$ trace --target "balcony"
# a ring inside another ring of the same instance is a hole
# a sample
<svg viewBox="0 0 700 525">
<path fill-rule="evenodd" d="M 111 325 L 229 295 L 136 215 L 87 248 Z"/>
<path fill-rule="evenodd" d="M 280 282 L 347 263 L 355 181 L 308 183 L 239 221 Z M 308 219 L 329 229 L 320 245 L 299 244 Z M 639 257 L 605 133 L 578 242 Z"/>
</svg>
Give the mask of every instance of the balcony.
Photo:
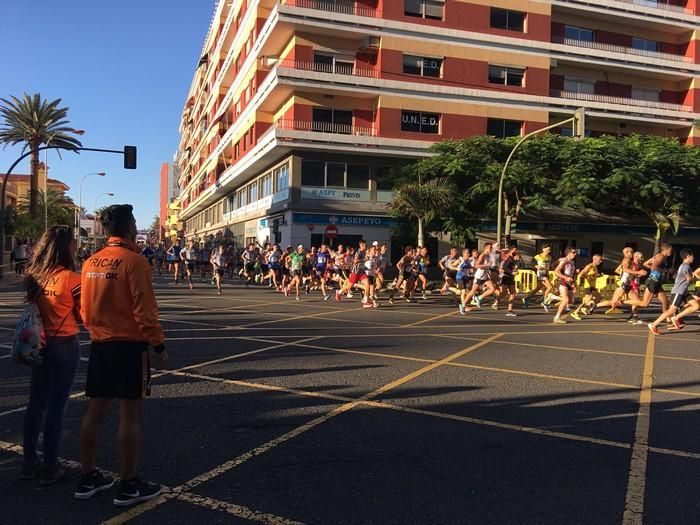
<svg viewBox="0 0 700 525">
<path fill-rule="evenodd" d="M 611 44 L 574 39 L 557 36 L 552 38 L 552 43 L 591 49 L 608 52 L 620 53 L 677 62 L 693 63 L 693 59 L 687 56 L 639 49 L 627 47 Z"/>
<path fill-rule="evenodd" d="M 375 137 L 378 135 L 376 127 L 365 127 L 347 124 L 308 120 L 298 120 L 280 119 L 275 123 L 275 127 L 280 130 L 312 132 L 328 134 L 334 134 Z"/>
<path fill-rule="evenodd" d="M 605 6 L 617 4 L 624 4 L 646 8 L 657 9 L 663 11 L 688 15 L 693 15 L 693 11 L 685 7 L 663 3 L 652 0 L 608 0 L 604 2 Z M 597 7 L 603 7 L 602 2 L 586 0 L 559 0 L 567 3 L 576 4 L 588 4 Z M 629 7 L 625 7 L 625 9 L 629 9 Z"/>
<path fill-rule="evenodd" d="M 680 112 L 692 112 L 692 108 L 684 105 L 645 100 L 603 95 L 585 93 L 557 90 L 550 90 L 550 96 L 556 98 L 562 98 L 581 101 L 621 105 Z"/>
<path fill-rule="evenodd" d="M 376 18 L 381 18 L 380 13 L 378 9 L 371 8 L 366 6 L 358 5 L 353 1 L 349 0 L 280 0 L 280 4 L 289 6 L 307 9 L 311 9 L 324 11 L 342 14 L 358 16 Z"/>
<path fill-rule="evenodd" d="M 305 71 L 311 71 L 336 75 L 340 75 L 353 77 L 374 78 L 381 78 L 379 70 L 359 68 L 349 63 L 342 63 L 330 64 L 315 62 L 306 62 L 289 59 L 285 59 L 279 65 L 279 67 Z"/>
</svg>

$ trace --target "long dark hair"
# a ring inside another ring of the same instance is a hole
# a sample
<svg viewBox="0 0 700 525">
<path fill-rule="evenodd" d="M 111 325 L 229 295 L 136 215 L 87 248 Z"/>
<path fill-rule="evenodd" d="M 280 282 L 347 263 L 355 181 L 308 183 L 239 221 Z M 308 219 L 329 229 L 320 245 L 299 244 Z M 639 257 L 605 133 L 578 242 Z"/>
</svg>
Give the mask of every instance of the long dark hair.
<svg viewBox="0 0 700 525">
<path fill-rule="evenodd" d="M 70 226 L 58 225 L 49 228 L 43 235 L 35 247 L 31 256 L 24 281 L 28 301 L 35 301 L 41 294 L 46 283 L 59 266 L 72 270 L 75 268 L 74 257 L 71 248 L 71 242 L 73 238 L 73 230 Z"/>
</svg>

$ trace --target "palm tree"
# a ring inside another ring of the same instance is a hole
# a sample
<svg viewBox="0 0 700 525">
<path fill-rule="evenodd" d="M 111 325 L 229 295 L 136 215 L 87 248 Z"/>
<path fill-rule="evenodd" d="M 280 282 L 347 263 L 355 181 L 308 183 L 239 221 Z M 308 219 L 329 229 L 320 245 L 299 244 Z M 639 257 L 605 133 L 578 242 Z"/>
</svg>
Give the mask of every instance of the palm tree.
<svg viewBox="0 0 700 525">
<path fill-rule="evenodd" d="M 677 235 L 680 227 L 680 213 L 677 211 L 673 211 L 669 213 L 659 212 L 649 212 L 648 214 L 653 221 L 657 229 L 655 236 L 655 244 L 654 253 L 658 253 L 662 243 L 666 243 L 668 240 L 668 232 L 670 231 L 674 236 Z"/>
<path fill-rule="evenodd" d="M 39 156 L 37 149 L 43 144 L 69 150 L 73 150 L 82 146 L 81 142 L 68 134 L 81 132 L 70 127 L 67 119 L 68 107 L 58 107 L 62 99 L 57 99 L 51 102 L 41 98 L 39 93 L 32 96 L 24 92 L 22 99 L 12 96 L 8 100 L 0 97 L 0 114 L 4 121 L 0 127 L 0 143 L 12 145 L 24 143 L 23 152 L 28 149 L 31 151 L 30 162 L 30 215 L 37 218 L 39 197 L 38 188 Z"/>
<path fill-rule="evenodd" d="M 418 219 L 418 233 L 417 246 L 424 246 L 424 224 L 436 217 L 447 209 L 451 203 L 456 189 L 452 182 L 446 178 L 436 178 L 424 183 L 408 183 L 395 189 L 392 201 L 389 206 L 395 215 Z"/>
</svg>

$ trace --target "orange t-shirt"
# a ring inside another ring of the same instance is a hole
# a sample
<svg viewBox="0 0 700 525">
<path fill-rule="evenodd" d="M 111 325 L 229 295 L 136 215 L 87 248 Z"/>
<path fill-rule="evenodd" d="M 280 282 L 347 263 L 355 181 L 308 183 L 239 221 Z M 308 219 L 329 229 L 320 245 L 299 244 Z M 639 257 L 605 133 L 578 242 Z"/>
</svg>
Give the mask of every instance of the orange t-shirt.
<svg viewBox="0 0 700 525">
<path fill-rule="evenodd" d="M 76 314 L 79 310 L 80 304 L 81 278 L 79 274 L 60 266 L 44 285 L 43 294 L 37 302 L 47 340 L 49 341 L 55 337 L 70 337 L 79 334 L 79 329 Z"/>
</svg>

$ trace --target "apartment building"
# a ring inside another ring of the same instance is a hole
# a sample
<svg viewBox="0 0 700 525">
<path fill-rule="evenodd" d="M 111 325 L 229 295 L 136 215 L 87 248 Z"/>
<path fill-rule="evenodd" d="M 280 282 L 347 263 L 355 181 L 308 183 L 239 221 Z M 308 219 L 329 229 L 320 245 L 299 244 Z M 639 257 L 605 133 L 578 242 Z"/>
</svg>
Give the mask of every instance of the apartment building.
<svg viewBox="0 0 700 525">
<path fill-rule="evenodd" d="M 430 154 L 428 149 L 435 141 L 487 134 L 503 137 L 523 134 L 570 117 L 577 107 L 587 107 L 587 128 L 591 135 L 645 133 L 677 138 L 684 143 L 700 145 L 700 129 L 692 125 L 700 116 L 699 0 L 291 0 L 230 0 L 218 2 L 182 115 L 178 156 L 181 213 L 188 239 L 229 239 L 240 245 L 251 241 L 313 244 L 367 240 L 389 241 L 394 221 L 386 214 L 391 195 L 390 170 L 401 163 Z"/>
</svg>

